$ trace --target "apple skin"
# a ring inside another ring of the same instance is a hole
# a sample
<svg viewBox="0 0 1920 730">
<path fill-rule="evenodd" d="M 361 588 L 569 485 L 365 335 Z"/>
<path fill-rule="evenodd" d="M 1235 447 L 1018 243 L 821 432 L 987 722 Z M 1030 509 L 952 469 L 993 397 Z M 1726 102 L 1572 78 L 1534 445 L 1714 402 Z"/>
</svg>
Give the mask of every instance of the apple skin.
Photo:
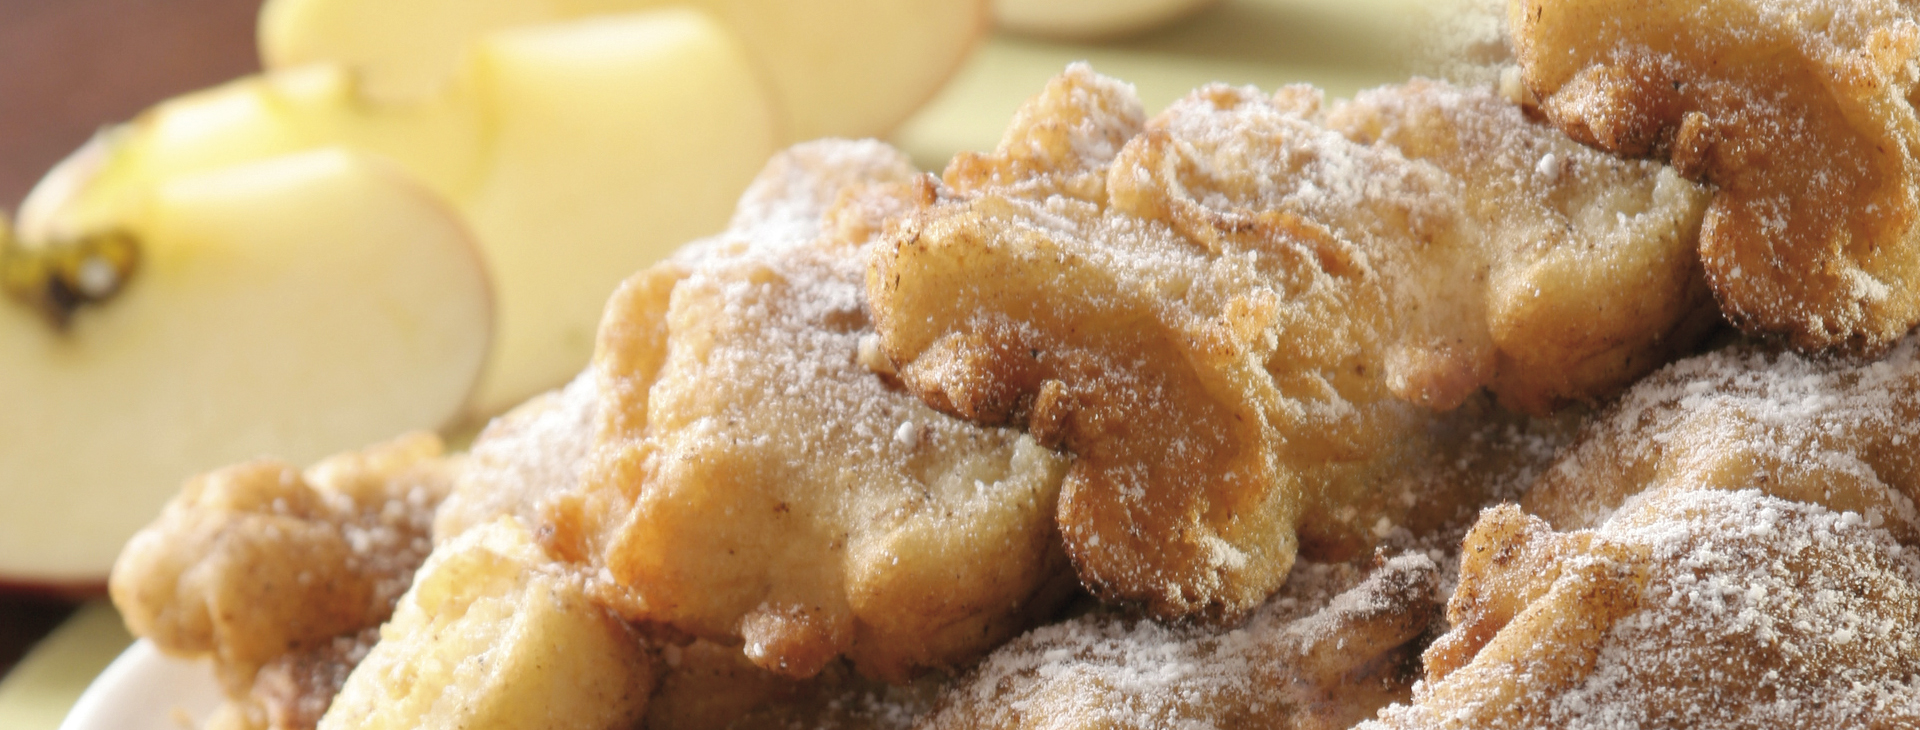
<svg viewBox="0 0 1920 730">
<path fill-rule="evenodd" d="M 47 590 L 91 589 L 106 576 L 121 546 L 195 472 L 268 453 L 300 462 L 456 416 L 467 399 L 492 338 L 492 298 L 481 256 L 455 212 L 387 163 L 336 149 L 272 159 L 161 183 L 124 218 L 125 230 L 142 244 L 139 269 L 115 298 L 77 310 L 64 330 L 53 328 L 39 311 L 0 300 L 0 450 L 0 572 L 10 583 Z"/>
</svg>

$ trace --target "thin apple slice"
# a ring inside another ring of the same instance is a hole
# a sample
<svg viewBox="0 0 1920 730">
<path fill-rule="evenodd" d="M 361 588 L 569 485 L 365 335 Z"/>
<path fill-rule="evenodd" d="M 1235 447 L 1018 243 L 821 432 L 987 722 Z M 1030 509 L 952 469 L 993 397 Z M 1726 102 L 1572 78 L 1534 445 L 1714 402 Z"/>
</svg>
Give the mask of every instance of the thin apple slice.
<svg viewBox="0 0 1920 730">
<path fill-rule="evenodd" d="M 499 29 L 545 22 L 562 17 L 554 0 L 344 0 L 279 0 L 262 4 L 255 32 L 263 66 L 270 71 L 317 64 L 341 63 L 356 70 L 366 91 L 372 98 L 391 101 L 415 99 L 439 93 L 458 72 L 465 52 L 475 39 Z"/>
<path fill-rule="evenodd" d="M 989 25 L 989 11 L 982 0 L 839 0 L 812 2 L 785 0 L 703 0 L 697 4 L 714 13 L 741 38 L 768 78 L 785 115 L 791 142 L 826 137 L 883 137 L 935 94 L 985 34 Z M 614 0 L 561 0 L 597 6 Z"/>
<path fill-rule="evenodd" d="M 155 182 L 281 155 L 338 145 L 383 156 L 449 198 L 471 187 L 479 165 L 483 125 L 472 100 L 450 92 L 405 103 L 383 104 L 366 99 L 345 67 L 321 65 L 247 77 L 162 102 L 130 122 L 107 129 L 43 178 L 21 206 L 21 237 L 30 240 L 69 237 L 116 225 L 128 199 L 141 197 Z"/>
<path fill-rule="evenodd" d="M 713 13 L 742 40 L 784 112 L 790 141 L 827 136 L 882 136 L 934 94 L 987 31 L 989 16 L 985 0 L 827 0 L 803 3 L 786 0 L 695 0 L 683 3 Z M 265 67 L 272 69 L 323 61 L 341 63 L 362 73 L 370 89 L 389 99 L 434 93 L 456 75 L 469 42 L 498 30 L 566 19 L 625 13 L 672 4 L 671 0 L 269 0 L 262 8 L 258 36 Z"/>
<path fill-rule="evenodd" d="M 776 121 L 736 43 L 708 15 L 687 9 L 667 9 L 522 28 L 494 34 L 476 46 L 461 84 L 482 98 L 481 116 L 491 121 L 490 157 L 485 178 L 460 203 L 487 254 L 501 305 L 496 346 L 474 405 L 479 413 L 494 413 L 564 381 L 588 362 L 602 306 L 622 279 L 692 239 L 717 232 L 729 218 L 734 201 L 775 149 Z"/>
<path fill-rule="evenodd" d="M 122 544 L 194 473 L 266 453 L 301 463 L 415 428 L 437 426 L 458 412 L 477 376 L 489 344 L 492 301 L 479 253 L 453 211 L 384 163 L 335 149 L 279 158 L 162 182 L 120 220 L 139 254 L 137 267 L 117 296 L 73 310 L 64 329 L 54 328 L 40 311 L 0 300 L 0 504 L 0 575 L 16 583 L 70 585 L 102 582 Z"/>
</svg>

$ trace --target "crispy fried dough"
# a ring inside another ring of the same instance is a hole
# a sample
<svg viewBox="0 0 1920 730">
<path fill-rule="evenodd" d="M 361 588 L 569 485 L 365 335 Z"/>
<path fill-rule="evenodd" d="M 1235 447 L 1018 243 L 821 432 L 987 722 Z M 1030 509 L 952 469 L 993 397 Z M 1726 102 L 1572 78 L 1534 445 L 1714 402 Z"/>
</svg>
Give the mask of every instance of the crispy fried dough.
<svg viewBox="0 0 1920 730">
<path fill-rule="evenodd" d="M 971 660 L 1050 613 L 1073 585 L 1051 520 L 1065 460 L 1013 429 L 979 427 L 933 411 L 875 373 L 862 285 L 866 249 L 880 222 L 900 208 L 913 172 L 900 153 L 877 143 L 823 142 L 798 146 L 775 160 L 747 194 L 733 230 L 632 278 L 610 301 L 593 367 L 601 398 L 598 439 L 579 488 L 548 504 L 549 544 L 567 558 L 598 563 L 635 597 L 627 618 L 737 645 L 759 666 L 794 677 L 812 676 L 845 654 L 868 676 L 902 681 L 920 669 Z"/>
<path fill-rule="evenodd" d="M 942 411 L 987 424 L 1015 424 L 1075 455 L 1059 507 L 1059 524 L 1081 581 L 1105 599 L 1144 602 L 1156 616 L 1234 616 L 1256 605 L 1283 582 L 1296 550 L 1296 526 L 1325 506 L 1318 495 L 1371 487 L 1367 479 L 1340 480 L 1324 471 L 1358 473 L 1424 452 L 1436 409 L 1454 408 L 1491 383 L 1512 404 L 1544 411 L 1562 401 L 1598 397 L 1657 365 L 1690 339 L 1705 298 L 1689 251 L 1705 193 L 1654 164 L 1625 162 L 1582 148 L 1489 95 L 1426 82 L 1380 91 L 1322 114 L 1318 92 L 1296 86 L 1269 98 L 1248 89 L 1208 86 L 1141 127 L 1131 89 L 1076 65 L 1024 109 L 994 156 L 962 156 L 875 251 L 867 285 L 882 346 L 908 388 Z"/>
<path fill-rule="evenodd" d="M 471 528 L 489 523 L 504 515 L 511 515 L 528 525 L 539 525 L 539 507 L 548 496 L 576 490 L 595 439 L 599 399 L 598 380 L 583 374 L 562 388 L 536 396 L 489 422 L 471 445 L 450 493 L 434 515 L 433 532 L 435 546 L 444 544 Z"/>
<path fill-rule="evenodd" d="M 661 687 L 650 702 L 644 727 L 651 730 L 908 730 L 916 718 L 928 712 L 939 692 L 949 684 L 945 674 L 927 673 L 904 685 L 890 685 L 862 677 L 845 662 L 836 662 L 814 677 L 796 680 L 774 674 L 749 663 L 738 649 L 698 640 L 686 646 L 663 648 L 667 667 Z"/>
<path fill-rule="evenodd" d="M 1885 0 L 1629 0 L 1623 1 L 1513 0 L 1508 17 L 1525 82 L 1547 117 L 1576 139 L 1619 154 L 1670 159 L 1681 172 L 1716 188 L 1699 245 L 1707 276 L 1727 316 L 1748 331 L 1785 334 L 1801 349 L 1841 347 L 1877 353 L 1920 321 L 1920 123 L 1911 102 L 1920 50 L 1920 30 L 1913 5 Z"/>
<path fill-rule="evenodd" d="M 1439 568 L 1423 554 L 1383 561 L 1370 572 L 1350 566 L 1318 565 L 1308 568 L 1242 626 L 1229 631 L 1174 628 L 1100 613 L 1041 628 L 1000 649 L 945 696 L 934 712 L 914 726 L 919 730 L 1145 730 L 1174 727 L 1249 728 L 1336 730 L 1349 727 L 1392 701 L 1405 699 L 1417 674 L 1414 642 L 1440 613 Z"/>
<path fill-rule="evenodd" d="M 270 460 L 242 463 L 192 478 L 156 521 L 132 538 L 116 563 L 108 587 L 130 630 L 170 653 L 210 657 L 232 704 L 229 711 L 242 726 L 298 728 L 318 717 L 298 707 L 312 693 L 261 678 L 263 666 L 296 663 L 309 653 L 318 658 L 385 620 L 429 550 L 429 527 L 434 510 L 452 486 L 454 466 L 441 457 L 441 442 L 431 434 L 417 433 L 363 450 L 329 457 L 304 471 Z"/>
<path fill-rule="evenodd" d="M 1769 495 L 1855 512 L 1907 542 L 1920 544 L 1920 516 L 1913 503 L 1920 491 L 1920 375 L 1920 339 L 1908 337 L 1883 360 L 1867 362 L 1808 358 L 1738 347 L 1678 362 L 1641 382 L 1596 422 L 1525 495 L 1521 506 L 1564 530 L 1596 527 L 1623 504 L 1677 491 L 1756 488 Z"/>
<path fill-rule="evenodd" d="M 1510 505 L 1487 510 L 1465 543 L 1461 582 L 1447 610 L 1454 627 L 1426 653 L 1427 677 L 1410 704 L 1388 708 L 1368 730 L 1390 728 L 1909 727 L 1920 717 L 1920 557 L 1855 515 L 1747 491 L 1682 491 L 1650 497 L 1595 529 L 1561 533 Z"/>
<path fill-rule="evenodd" d="M 1350 102 L 1337 102 L 1321 117 L 1324 124 L 1356 142 L 1393 148 L 1410 159 L 1431 163 L 1462 182 L 1460 204 L 1467 218 L 1486 228 L 1493 252 L 1485 266 L 1485 287 L 1462 287 L 1485 294 L 1488 337 L 1496 354 L 1490 386 L 1503 405 L 1539 415 L 1568 402 L 1589 400 L 1616 392 L 1659 364 L 1684 353 L 1717 318 L 1692 250 L 1704 208 L 1704 191 L 1651 163 L 1623 163 L 1589 152 L 1546 127 L 1526 122 L 1515 106 L 1487 91 L 1455 88 L 1439 82 L 1416 79 L 1404 85 L 1363 91 Z"/>
</svg>

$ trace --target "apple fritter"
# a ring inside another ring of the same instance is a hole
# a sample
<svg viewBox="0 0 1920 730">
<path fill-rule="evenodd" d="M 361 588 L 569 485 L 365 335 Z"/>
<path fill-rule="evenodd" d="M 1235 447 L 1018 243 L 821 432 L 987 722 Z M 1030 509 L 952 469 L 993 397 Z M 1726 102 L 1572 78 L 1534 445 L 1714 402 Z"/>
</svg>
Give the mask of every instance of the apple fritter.
<svg viewBox="0 0 1920 730">
<path fill-rule="evenodd" d="M 1440 614 L 1439 569 L 1427 556 L 1414 554 L 1382 561 L 1370 571 L 1351 565 L 1303 565 L 1285 589 L 1233 630 L 1182 628 L 1098 613 L 1037 629 L 995 652 L 975 672 L 946 694 L 934 712 L 914 726 L 920 730 L 1141 730 L 1181 727 L 1341 730 L 1394 701 L 1406 699 L 1417 676 L 1417 639 Z"/>
<path fill-rule="evenodd" d="M 1593 424 L 1526 493 L 1521 506 L 1563 530 L 1597 527 L 1623 505 L 1677 491 L 1757 489 L 1771 496 L 1818 504 L 1862 515 L 1871 526 L 1885 528 L 1905 542 L 1920 542 L 1920 517 L 1912 501 L 1920 496 L 1920 455 L 1912 446 L 1920 441 L 1920 338 L 1908 337 L 1881 361 L 1862 361 L 1806 358 L 1742 346 L 1680 361 L 1642 381 Z"/>
<path fill-rule="evenodd" d="M 309 653 L 328 653 L 385 620 L 428 551 L 432 512 L 449 491 L 455 466 L 441 456 L 441 442 L 431 434 L 417 433 L 359 451 L 330 457 L 303 471 L 269 459 L 238 464 L 190 479 L 158 519 L 131 539 L 116 564 L 108 587 L 131 631 L 173 654 L 210 657 L 236 712 L 251 727 L 305 717 L 296 712 L 268 716 L 269 709 L 286 705 L 269 693 L 277 684 L 258 681 L 263 668 Z"/>
<path fill-rule="evenodd" d="M 601 396 L 598 438 L 578 490 L 552 500 L 544 510 L 553 547 L 566 558 L 597 563 L 634 597 L 626 617 L 737 646 L 758 666 L 794 677 L 812 676 L 844 654 L 867 676 L 902 681 L 917 670 L 971 660 L 1049 614 L 1073 586 L 1052 520 L 1065 460 L 1014 429 L 980 427 L 934 411 L 885 380 L 864 309 L 864 261 L 880 224 L 919 190 L 904 156 L 880 143 L 830 142 L 803 144 L 778 157 L 747 194 L 733 230 L 630 279 L 609 303 L 593 368 Z"/>
<path fill-rule="evenodd" d="M 993 157 L 961 157 L 875 251 L 867 285 L 882 348 L 908 388 L 937 409 L 981 423 L 1023 425 L 1036 439 L 1074 454 L 1057 519 L 1081 581 L 1103 598 L 1144 602 L 1159 617 L 1239 614 L 1260 603 L 1284 580 L 1296 551 L 1296 527 L 1328 506 L 1318 495 L 1371 487 L 1368 479 L 1337 479 L 1430 450 L 1421 440 L 1439 424 L 1433 411 L 1456 407 L 1490 384 L 1511 404 L 1538 410 L 1603 395 L 1656 366 L 1692 340 L 1707 302 L 1690 250 L 1705 193 L 1656 164 L 1624 161 L 1581 147 L 1487 93 L 1422 82 L 1379 91 L 1323 113 L 1318 92 L 1295 86 L 1269 98 L 1249 89 L 1207 86 L 1137 129 L 1131 89 L 1075 65 L 1028 105 Z"/>
<path fill-rule="evenodd" d="M 1619 1 L 1513 0 L 1508 19 L 1525 82 L 1545 116 L 1576 139 L 1620 155 L 1665 158 L 1689 178 L 1712 183 L 1714 194 L 1699 244 L 1708 279 L 1727 316 L 1748 331 L 1785 334 L 1797 347 L 1880 351 L 1920 321 L 1920 130 L 1911 100 L 1920 52 L 1920 29 L 1913 4 L 1879 0 L 1629 0 Z"/>
<path fill-rule="evenodd" d="M 1773 728 L 1788 727 L 1910 727 L 1920 722 L 1920 559 L 1886 532 L 1867 526 L 1858 514 L 1746 492 L 1704 490 L 1653 495 L 1593 529 L 1561 533 L 1510 505 L 1489 509 L 1466 540 L 1460 584 L 1447 610 L 1454 627 L 1425 654 L 1427 676 L 1409 705 L 1395 705 L 1361 728 L 1581 728 L 1660 727 Z"/>
</svg>

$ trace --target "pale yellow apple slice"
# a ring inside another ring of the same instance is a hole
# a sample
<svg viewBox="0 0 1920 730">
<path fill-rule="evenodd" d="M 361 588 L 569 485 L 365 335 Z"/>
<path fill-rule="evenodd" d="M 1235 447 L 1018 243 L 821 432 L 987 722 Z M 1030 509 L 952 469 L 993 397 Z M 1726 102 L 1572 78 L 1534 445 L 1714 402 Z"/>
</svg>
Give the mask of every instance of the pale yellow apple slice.
<svg viewBox="0 0 1920 730">
<path fill-rule="evenodd" d="M 343 64 L 359 74 L 363 88 L 372 99 L 409 100 L 439 93 L 456 74 L 470 45 L 478 38 L 498 29 L 542 23 L 563 17 L 563 9 L 556 0 L 360 0 L 310 2 L 265 1 L 258 16 L 256 38 L 264 67 L 270 71 L 319 64 Z"/>
<path fill-rule="evenodd" d="M 244 78 L 162 102 L 130 122 L 106 130 L 46 176 L 22 204 L 20 225 L 23 238 L 32 240 L 71 235 L 117 224 L 127 198 L 142 196 L 156 182 L 290 153 L 337 145 L 383 156 L 446 197 L 471 188 L 480 162 L 484 126 L 474 99 L 450 92 L 403 103 L 384 104 L 366 99 L 345 67 L 315 65 Z"/>
<path fill-rule="evenodd" d="M 495 413 L 564 381 L 588 362 L 602 306 L 621 280 L 692 239 L 717 232 L 729 218 L 734 201 L 775 149 L 775 120 L 735 42 L 706 15 L 684 8 L 517 28 L 489 36 L 475 47 L 461 84 L 477 90 L 491 133 L 486 173 L 472 193 L 458 201 L 487 253 L 499 299 L 498 341 L 474 405 L 480 413 Z"/>
<path fill-rule="evenodd" d="M 556 20 L 621 13 L 673 4 L 696 6 L 719 17 L 744 43 L 785 113 L 789 141 L 828 136 L 862 137 L 883 135 L 936 92 L 985 32 L 989 21 L 985 0 L 694 0 L 680 4 L 667 0 L 269 0 L 262 8 L 258 33 L 263 62 L 270 69 L 321 61 L 340 62 L 363 73 L 369 89 L 386 98 L 403 98 L 432 92 L 456 76 L 469 41 L 495 30 Z"/>
<path fill-rule="evenodd" d="M 331 149 L 163 181 L 119 219 L 138 253 L 138 264 L 117 296 L 75 309 L 64 330 L 52 327 L 43 312 L 0 298 L 0 505 L 0 576 L 13 583 L 72 585 L 102 582 L 121 546 L 191 475 L 230 462 L 270 453 L 298 464 L 414 428 L 438 426 L 457 413 L 476 379 L 490 340 L 492 302 L 479 252 L 453 211 L 385 163 Z"/>
<path fill-rule="evenodd" d="M 1177 19 L 1213 4 L 1218 0 L 993 0 L 992 9 L 995 22 L 1001 27 L 1020 33 L 1052 38 L 1080 40 L 1120 36 L 1140 32 Z"/>
</svg>

